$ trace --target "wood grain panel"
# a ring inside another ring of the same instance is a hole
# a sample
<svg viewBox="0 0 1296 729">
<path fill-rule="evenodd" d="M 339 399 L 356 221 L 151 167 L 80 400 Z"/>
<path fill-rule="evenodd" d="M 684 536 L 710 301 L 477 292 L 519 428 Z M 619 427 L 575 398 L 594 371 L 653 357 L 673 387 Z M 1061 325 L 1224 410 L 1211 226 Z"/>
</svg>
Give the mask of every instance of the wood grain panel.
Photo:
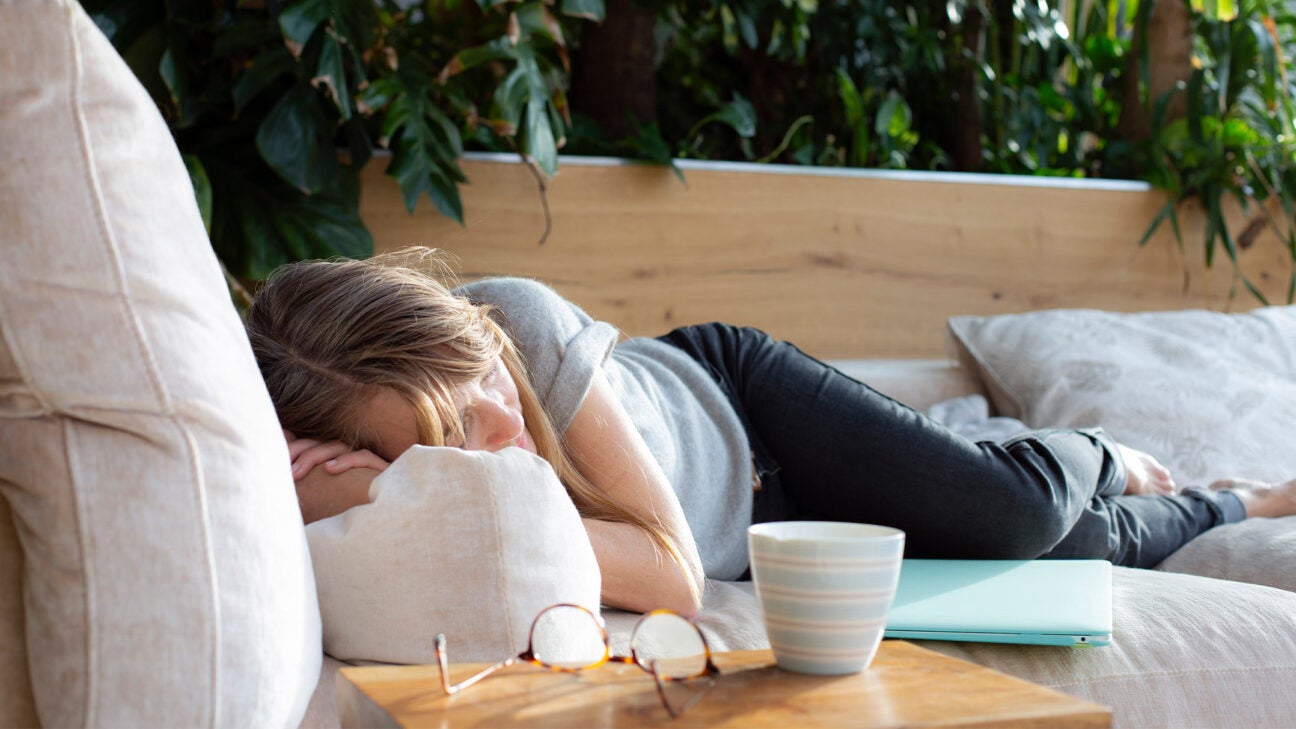
<svg viewBox="0 0 1296 729">
<path fill-rule="evenodd" d="M 716 320 L 758 326 L 824 358 L 943 357 L 945 318 L 959 314 L 995 314 L 1047 308 L 1082 307 L 1128 311 L 1188 308 L 1247 309 L 1256 304 L 1245 291 L 1230 300 L 1231 274 L 1226 260 L 1207 274 L 1199 263 L 1201 215 L 1189 208 L 1182 215 L 1188 251 L 1179 252 L 1167 227 L 1143 249 L 1136 243 L 1164 198 L 1155 191 L 1003 184 L 1013 178 L 796 172 L 794 168 L 686 168 L 687 187 L 668 170 L 651 166 L 565 163 L 547 191 L 554 224 L 548 242 L 538 245 L 545 223 L 534 177 L 518 162 L 479 158 L 463 164 L 471 182 L 464 189 L 466 225 L 461 227 L 437 213 L 425 198 L 412 216 L 405 209 L 394 182 L 382 175 L 378 160 L 363 172 L 362 214 L 382 251 L 419 243 L 445 249 L 458 256 L 464 278 L 502 274 L 535 276 L 630 335 L 656 335 L 682 324 Z M 1292 264 L 1279 238 L 1267 232 L 1243 255 L 1244 267 L 1273 301 L 1284 299 Z"/>
<path fill-rule="evenodd" d="M 1111 713 L 1106 708 L 902 641 L 884 641 L 872 665 L 865 672 L 846 676 L 808 676 L 778 670 L 769 650 L 722 653 L 715 656 L 722 675 L 689 710 L 673 721 L 658 700 L 651 677 L 633 665 L 611 664 L 579 675 L 554 673 L 529 666 L 508 669 L 449 698 L 442 692 L 436 666 L 385 666 L 344 668 L 338 674 L 337 687 L 342 727 L 635 727 L 855 727 L 861 729 L 996 727 L 1003 729 L 1098 729 L 1111 726 Z M 483 665 L 451 667 L 453 675 L 470 675 Z M 696 691 L 697 685 L 675 685 L 671 691 Z"/>
</svg>

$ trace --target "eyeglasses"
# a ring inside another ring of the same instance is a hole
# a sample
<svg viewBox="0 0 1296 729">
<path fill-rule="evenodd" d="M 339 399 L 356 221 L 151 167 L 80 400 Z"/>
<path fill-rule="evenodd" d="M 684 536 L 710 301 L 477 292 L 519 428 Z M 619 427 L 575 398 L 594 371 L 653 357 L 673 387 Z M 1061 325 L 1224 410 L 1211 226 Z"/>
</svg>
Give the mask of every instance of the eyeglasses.
<svg viewBox="0 0 1296 729">
<path fill-rule="evenodd" d="M 601 619 L 584 606 L 562 603 L 545 608 L 533 621 L 526 650 L 518 656 L 501 661 L 456 684 L 450 684 L 445 634 L 436 635 L 436 650 L 442 686 L 447 695 L 455 694 L 498 670 L 520 662 L 526 662 L 558 672 L 574 673 L 596 668 L 609 662 L 633 664 L 654 676 L 659 698 L 672 718 L 677 717 L 699 700 L 705 689 L 712 686 L 719 671 L 712 661 L 710 651 L 703 634 L 695 623 L 670 610 L 655 610 L 644 615 L 637 623 L 631 635 L 629 656 L 611 655 L 607 632 Z M 710 683 L 677 706 L 667 696 L 666 683 L 704 678 Z"/>
</svg>

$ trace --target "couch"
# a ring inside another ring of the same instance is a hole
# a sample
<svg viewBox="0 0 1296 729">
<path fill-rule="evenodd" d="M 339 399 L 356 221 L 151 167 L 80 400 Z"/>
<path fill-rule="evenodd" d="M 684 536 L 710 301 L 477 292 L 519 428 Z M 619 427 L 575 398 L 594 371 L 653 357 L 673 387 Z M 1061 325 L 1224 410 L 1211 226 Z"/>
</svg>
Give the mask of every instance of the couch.
<svg viewBox="0 0 1296 729">
<path fill-rule="evenodd" d="M 406 519 L 391 531 L 413 535 L 370 557 L 386 571 L 358 569 L 342 546 L 371 522 L 362 511 L 301 528 L 284 445 L 189 190 L 185 168 L 149 98 L 76 3 L 66 0 L 0 0 L 0 193 L 6 260 L 0 271 L 0 726 L 336 726 L 335 671 L 347 661 L 429 661 L 430 634 L 452 635 L 456 660 L 492 660 L 516 651 L 535 607 L 558 599 L 597 600 L 596 574 L 556 482 L 524 457 L 460 457 L 419 448 L 383 475 L 374 504 L 413 514 L 400 499 L 432 499 L 442 507 L 424 523 Z M 1249 314 L 1171 313 L 1174 322 L 1101 312 L 1064 312 L 1065 325 L 1028 326 L 1005 316 L 950 321 L 955 357 L 918 362 L 842 361 L 840 367 L 958 427 L 997 427 L 990 410 L 1033 424 L 1086 425 L 1098 417 L 1183 469 L 1233 466 L 1232 457 L 1296 476 L 1286 440 L 1296 369 L 1289 307 Z M 1087 650 L 930 643 L 933 648 L 1114 707 L 1117 726 L 1286 726 L 1296 712 L 1296 570 L 1293 518 L 1224 527 L 1193 541 L 1157 570 L 1115 570 L 1115 641 L 1111 647 Z M 749 583 L 709 583 L 700 622 L 717 650 L 762 647 L 764 640 Z M 1122 406 L 1149 392 L 1220 395 L 1172 412 Z M 1188 346 L 1203 326 L 1214 327 L 1227 359 L 1212 361 L 1210 348 Z M 612 640 L 623 644 L 634 615 L 606 610 Z M 1142 341 L 1141 364 L 1067 353 L 1122 352 Z M 545 540 L 521 539 L 522 523 L 546 525 Z M 1181 390 L 1159 375 L 1186 362 Z M 1158 334 L 1179 325 L 1189 334 L 1165 339 Z M 1066 341 L 1041 340 L 1040 331 L 1066 334 Z"/>
</svg>

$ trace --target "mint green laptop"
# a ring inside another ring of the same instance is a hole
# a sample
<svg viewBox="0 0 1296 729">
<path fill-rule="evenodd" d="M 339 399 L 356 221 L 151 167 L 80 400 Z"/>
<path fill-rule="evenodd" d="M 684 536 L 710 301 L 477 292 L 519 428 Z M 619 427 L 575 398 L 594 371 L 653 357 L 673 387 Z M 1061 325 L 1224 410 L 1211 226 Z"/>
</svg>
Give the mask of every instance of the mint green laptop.
<svg viewBox="0 0 1296 729">
<path fill-rule="evenodd" d="M 1111 564 L 1101 560 L 1034 560 L 1028 561 L 907 559 L 903 561 L 897 594 L 888 618 L 885 636 L 892 638 L 1077 646 L 1101 646 L 1110 644 L 1112 627 Z"/>
</svg>

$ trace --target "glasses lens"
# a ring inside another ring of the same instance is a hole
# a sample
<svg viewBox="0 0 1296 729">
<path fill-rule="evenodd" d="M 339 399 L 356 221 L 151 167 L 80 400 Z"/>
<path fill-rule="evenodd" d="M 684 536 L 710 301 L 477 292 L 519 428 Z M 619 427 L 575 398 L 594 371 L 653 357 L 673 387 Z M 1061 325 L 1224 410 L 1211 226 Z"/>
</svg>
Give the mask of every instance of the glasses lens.
<svg viewBox="0 0 1296 729">
<path fill-rule="evenodd" d="M 681 616 L 673 613 L 656 613 L 648 615 L 641 620 L 632 637 L 632 648 L 636 661 L 643 667 L 656 673 L 665 679 L 683 679 L 702 675 L 706 668 L 706 647 L 701 634 L 695 625 Z"/>
<path fill-rule="evenodd" d="M 606 643 L 603 631 L 592 613 L 578 607 L 566 605 L 559 605 L 547 609 L 537 617 L 533 627 L 531 648 L 536 659 L 549 666 L 567 669 L 579 669 L 597 665 L 604 659 L 606 652 Z"/>
</svg>

